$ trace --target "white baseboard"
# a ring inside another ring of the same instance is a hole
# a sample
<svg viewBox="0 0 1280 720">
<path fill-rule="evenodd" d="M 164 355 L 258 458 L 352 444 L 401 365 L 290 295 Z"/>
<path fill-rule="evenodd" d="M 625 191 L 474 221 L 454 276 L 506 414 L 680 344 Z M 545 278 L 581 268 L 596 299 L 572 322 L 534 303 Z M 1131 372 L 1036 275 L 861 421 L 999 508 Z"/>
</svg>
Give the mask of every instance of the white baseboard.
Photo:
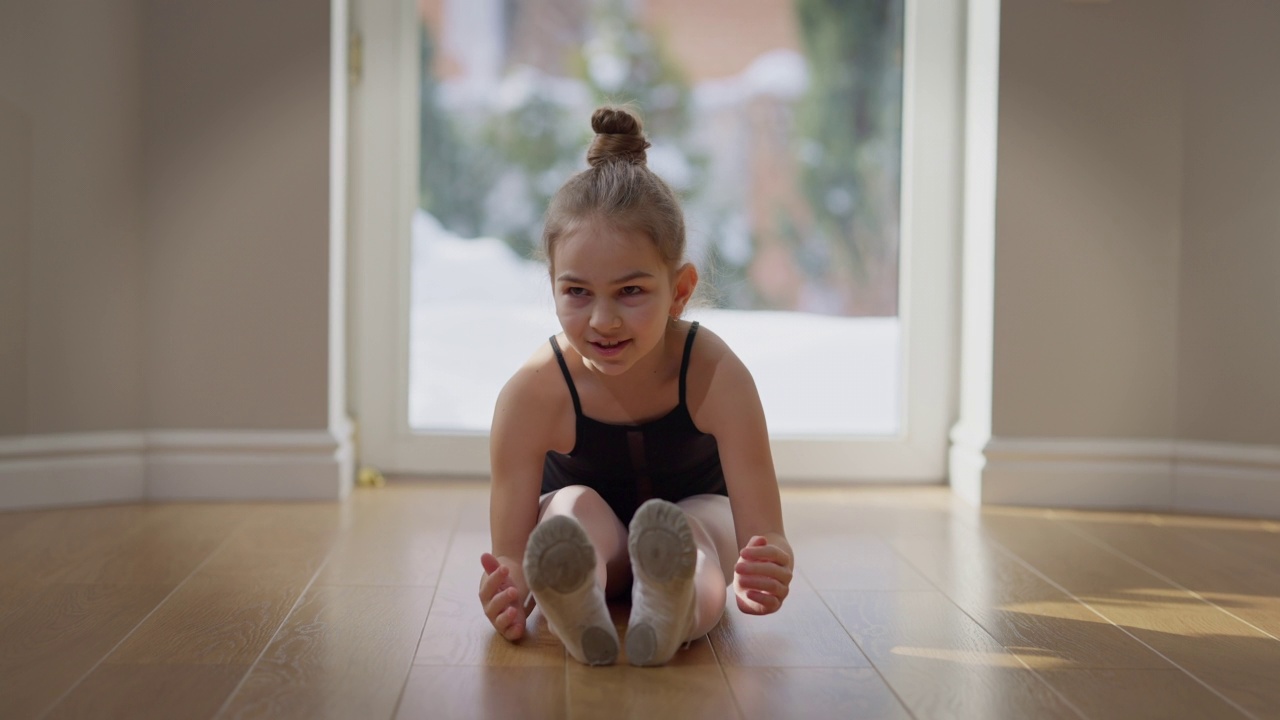
<svg viewBox="0 0 1280 720">
<path fill-rule="evenodd" d="M 1177 444 L 1173 482 L 1174 509 L 1189 512 L 1280 518 L 1280 447 L 1187 442 Z"/>
<path fill-rule="evenodd" d="M 1090 508 L 1172 510 L 1173 442 L 1160 440 L 990 439 L 982 449 L 986 460 L 982 482 L 982 496 L 985 503 Z"/>
<path fill-rule="evenodd" d="M 354 478 L 354 453 L 349 425 L 334 432 L 326 430 L 282 431 L 166 431 L 69 434 L 0 438 L 0 509 L 10 509 L 153 500 L 342 500 L 350 492 Z"/>
<path fill-rule="evenodd" d="M 160 431 L 148 433 L 148 452 L 146 482 L 148 499 L 168 500 L 332 500 L 345 498 L 352 485 L 353 466 L 350 430 L 343 439 L 325 430 L 309 431 L 226 431 L 216 432 Z"/>
<path fill-rule="evenodd" d="M 972 505 L 979 506 L 983 503 L 983 471 L 985 467 L 985 459 L 982 453 L 982 444 L 970 445 L 957 441 L 954 437 L 949 453 L 949 483 L 953 493 Z"/>
<path fill-rule="evenodd" d="M 1064 439 L 1058 438 L 992 438 L 985 440 L 955 431 L 951 455 L 951 480 L 955 493 L 970 503 L 1088 508 L 1125 509 L 1271 517 L 1280 517 L 1280 447 L 1167 440 Z"/>
<path fill-rule="evenodd" d="M 135 432 L 85 433 L 0 438 L 0 510 L 56 506 L 134 502 L 143 497 L 145 490 L 145 435 Z"/>
</svg>

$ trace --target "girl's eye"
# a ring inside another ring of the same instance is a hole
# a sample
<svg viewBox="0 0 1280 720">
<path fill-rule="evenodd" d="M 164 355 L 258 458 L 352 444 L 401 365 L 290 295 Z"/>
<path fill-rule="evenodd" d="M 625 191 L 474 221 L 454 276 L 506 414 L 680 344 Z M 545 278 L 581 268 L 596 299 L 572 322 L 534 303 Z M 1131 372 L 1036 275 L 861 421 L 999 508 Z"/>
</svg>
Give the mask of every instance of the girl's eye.
<svg viewBox="0 0 1280 720">
<path fill-rule="evenodd" d="M 587 293 L 586 289 L 581 287 L 568 287 L 565 291 L 566 294 L 573 297 L 584 297 Z"/>
<path fill-rule="evenodd" d="M 636 286 L 627 286 L 621 289 L 621 294 L 625 296 L 632 295 L 638 295 L 644 292 L 642 287 Z"/>
</svg>

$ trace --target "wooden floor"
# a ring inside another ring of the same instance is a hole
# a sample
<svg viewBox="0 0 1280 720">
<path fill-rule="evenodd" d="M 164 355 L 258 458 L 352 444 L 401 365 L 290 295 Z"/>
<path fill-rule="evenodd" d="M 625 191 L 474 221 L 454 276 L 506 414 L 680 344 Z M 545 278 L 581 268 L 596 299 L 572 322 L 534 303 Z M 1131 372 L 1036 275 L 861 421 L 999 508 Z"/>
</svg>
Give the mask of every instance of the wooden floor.
<svg viewBox="0 0 1280 720">
<path fill-rule="evenodd" d="M 533 635 L 517 646 L 495 639 L 476 602 L 480 553 L 488 548 L 486 485 L 405 483 L 358 491 L 344 504 L 165 504 L 0 513 L 0 718 L 535 718 L 1118 718 L 1280 718 L 1280 523 L 1157 515 L 967 508 L 941 489 L 786 490 L 783 501 L 800 571 L 782 613 L 761 619 L 729 610 L 720 626 L 663 668 L 584 668 L 567 657 L 535 611 Z M 625 627 L 625 607 L 614 618 Z"/>
</svg>

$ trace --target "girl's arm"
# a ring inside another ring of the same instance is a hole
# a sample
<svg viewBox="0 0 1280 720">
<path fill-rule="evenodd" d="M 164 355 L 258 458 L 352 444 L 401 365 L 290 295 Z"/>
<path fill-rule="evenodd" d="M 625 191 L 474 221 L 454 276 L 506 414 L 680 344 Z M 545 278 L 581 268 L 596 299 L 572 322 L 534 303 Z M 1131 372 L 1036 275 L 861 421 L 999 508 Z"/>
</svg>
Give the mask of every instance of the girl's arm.
<svg viewBox="0 0 1280 720">
<path fill-rule="evenodd" d="M 767 614 L 778 610 L 788 594 L 794 566 L 793 551 L 785 536 L 778 485 L 772 459 L 764 413 L 753 378 L 739 359 L 720 341 L 720 352 L 711 353 L 710 376 L 697 418 L 697 426 L 716 437 L 731 504 L 740 555 L 735 571 L 735 589 L 740 609 L 751 614 Z"/>
<path fill-rule="evenodd" d="M 523 576 L 522 565 L 526 542 L 537 522 L 543 465 L 549 439 L 547 409 L 555 403 L 540 402 L 537 396 L 536 374 L 522 368 L 504 387 L 496 403 L 490 441 L 491 473 L 490 517 L 492 552 L 481 557 L 483 572 L 480 589 L 480 600 L 487 616 L 497 631 L 510 641 L 523 637 L 529 589 Z"/>
</svg>

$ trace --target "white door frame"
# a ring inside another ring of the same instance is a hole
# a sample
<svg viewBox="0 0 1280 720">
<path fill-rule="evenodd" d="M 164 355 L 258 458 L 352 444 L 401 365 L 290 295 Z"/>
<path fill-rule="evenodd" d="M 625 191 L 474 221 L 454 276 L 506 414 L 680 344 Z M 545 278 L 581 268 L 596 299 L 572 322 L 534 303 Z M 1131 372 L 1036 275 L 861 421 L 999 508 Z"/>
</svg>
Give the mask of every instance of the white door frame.
<svg viewBox="0 0 1280 720">
<path fill-rule="evenodd" d="M 900 416 L 904 430 L 897 437 L 776 439 L 771 443 L 779 479 L 807 481 L 942 482 L 947 474 L 948 432 L 956 414 L 957 259 L 961 224 L 963 122 L 964 0 L 905 0 L 900 289 L 901 348 L 903 363 Z M 351 361 L 360 462 L 386 472 L 488 476 L 488 435 L 481 433 L 416 433 L 408 424 L 410 222 L 417 199 L 417 166 L 403 158 L 417 158 L 418 22 L 414 0 L 354 0 L 352 26 L 364 41 L 360 83 L 352 90 L 351 141 L 352 338 Z"/>
</svg>

